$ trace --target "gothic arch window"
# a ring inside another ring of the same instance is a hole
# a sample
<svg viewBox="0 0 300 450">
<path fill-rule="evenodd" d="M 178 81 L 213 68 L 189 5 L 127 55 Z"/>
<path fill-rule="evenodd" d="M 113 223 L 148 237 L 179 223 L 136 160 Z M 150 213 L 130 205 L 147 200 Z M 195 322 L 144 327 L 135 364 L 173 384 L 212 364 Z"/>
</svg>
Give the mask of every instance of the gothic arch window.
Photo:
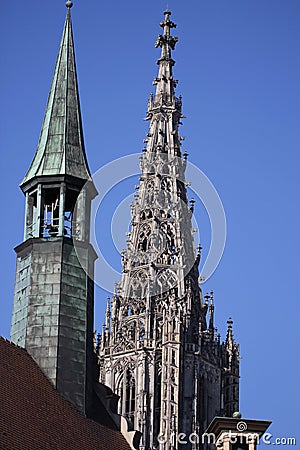
<svg viewBox="0 0 300 450">
<path fill-rule="evenodd" d="M 148 174 L 152 175 L 155 174 L 155 166 L 153 165 L 151 165 L 148 170 Z"/>
<path fill-rule="evenodd" d="M 173 318 L 172 323 L 172 332 L 173 336 L 175 335 L 177 326 L 176 320 L 177 319 Z"/>
<path fill-rule="evenodd" d="M 119 413 L 128 418 L 134 425 L 134 418 L 136 406 L 136 384 L 134 375 L 131 369 L 127 368 L 119 380 L 117 388 L 117 392 L 120 398 Z"/>
<path fill-rule="evenodd" d="M 171 218 L 171 216 L 170 212 L 166 212 L 166 211 L 162 209 L 158 211 L 157 212 L 157 216 L 163 218 Z"/>
<path fill-rule="evenodd" d="M 165 236 L 167 245 L 170 247 L 175 247 L 175 229 L 173 225 L 174 224 L 162 223 L 160 229 L 163 233 Z"/>
<path fill-rule="evenodd" d="M 170 386 L 170 399 L 173 403 L 175 400 L 175 391 L 173 386 Z"/>
<path fill-rule="evenodd" d="M 168 190 L 160 189 L 157 193 L 156 199 L 160 207 L 163 208 L 168 209 L 170 206 L 172 202 L 172 195 Z"/>
<path fill-rule="evenodd" d="M 160 286 L 161 293 L 165 292 L 169 290 L 177 285 L 177 277 L 175 273 L 171 270 L 167 269 L 159 272 L 157 278 L 158 285 Z"/>
<path fill-rule="evenodd" d="M 130 297 L 133 298 L 141 298 L 143 290 L 141 284 L 137 281 L 133 281 L 130 287 Z"/>
<path fill-rule="evenodd" d="M 153 177 L 151 177 L 147 182 L 146 186 L 146 190 L 149 190 L 154 189 L 154 185 L 155 185 Z"/>
<path fill-rule="evenodd" d="M 166 178 L 163 178 L 161 182 L 161 188 L 162 190 L 166 190 L 171 191 L 172 186 L 171 181 Z"/>
<path fill-rule="evenodd" d="M 177 180 L 177 195 L 181 198 L 183 198 L 184 191 L 182 182 Z"/>
<path fill-rule="evenodd" d="M 145 312 L 145 302 L 142 300 L 135 298 L 134 295 L 131 295 L 132 294 L 134 294 L 134 291 L 132 289 L 130 292 L 130 297 L 129 300 L 127 307 L 127 316 L 132 316 L 137 315 L 141 313 Z M 136 294 L 137 291 L 135 291 Z"/>
<path fill-rule="evenodd" d="M 136 334 L 136 323 L 135 321 L 131 321 L 128 325 L 126 333 L 129 341 L 134 343 L 135 342 Z"/>
<path fill-rule="evenodd" d="M 161 263 L 164 264 L 172 265 L 176 265 L 177 261 L 177 253 L 175 243 L 175 230 L 173 225 L 172 224 L 162 223 L 160 228 L 160 232 L 163 237 L 164 243 L 161 255 Z"/>
<path fill-rule="evenodd" d="M 176 364 L 176 354 L 174 349 L 172 349 L 171 354 L 171 364 L 175 366 Z"/>
<path fill-rule="evenodd" d="M 142 328 L 139 333 L 139 340 L 144 340 L 145 338 L 145 330 L 146 329 Z"/>
<path fill-rule="evenodd" d="M 153 217 L 153 213 L 152 213 L 151 209 L 147 209 L 143 211 L 140 214 L 140 219 L 143 220 L 147 220 L 152 218 Z"/>
<path fill-rule="evenodd" d="M 173 368 L 171 368 L 171 373 L 170 377 L 171 381 L 175 383 L 175 369 Z"/>
<path fill-rule="evenodd" d="M 141 251 L 147 251 L 149 247 L 150 240 L 151 230 L 150 226 L 146 225 L 142 226 L 139 232 L 139 238 L 138 249 Z"/>
<path fill-rule="evenodd" d="M 154 437 L 156 440 L 160 430 L 161 409 L 162 397 L 162 363 L 160 358 L 156 361 L 155 366 L 155 384 L 154 399 L 154 403 L 155 417 L 153 430 L 154 434 Z M 157 441 L 157 448 L 159 448 L 159 444 Z"/>
<path fill-rule="evenodd" d="M 139 265 L 139 261 L 138 257 L 135 257 L 134 261 L 133 262 L 133 267 L 137 267 Z"/>
<path fill-rule="evenodd" d="M 153 204 L 154 200 L 154 188 L 155 186 L 154 179 L 151 178 L 147 183 L 145 186 L 145 199 L 146 203 L 150 206 Z"/>
<path fill-rule="evenodd" d="M 157 321 L 156 328 L 156 340 L 158 344 L 162 342 L 162 334 L 163 330 L 162 323 L 162 319 L 158 319 Z"/>
<path fill-rule="evenodd" d="M 160 172 L 164 175 L 168 175 L 170 173 L 170 169 L 168 165 L 169 164 L 164 164 L 162 167 L 162 172 Z"/>
<path fill-rule="evenodd" d="M 134 299 L 139 298 L 144 298 L 147 296 L 148 292 L 148 277 L 145 271 L 140 271 L 138 272 L 133 274 L 131 278 L 131 283 L 129 292 L 129 296 Z"/>
</svg>

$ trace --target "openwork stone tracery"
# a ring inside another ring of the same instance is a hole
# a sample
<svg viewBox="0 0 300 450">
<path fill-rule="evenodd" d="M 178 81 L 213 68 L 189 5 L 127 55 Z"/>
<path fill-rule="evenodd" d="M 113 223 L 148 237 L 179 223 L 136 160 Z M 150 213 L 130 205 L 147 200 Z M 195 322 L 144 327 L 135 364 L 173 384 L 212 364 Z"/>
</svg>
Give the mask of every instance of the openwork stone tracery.
<svg viewBox="0 0 300 450">
<path fill-rule="evenodd" d="M 134 427 L 142 432 L 141 449 L 177 449 L 179 444 L 171 445 L 170 435 L 182 432 L 187 434 L 203 432 L 214 415 L 230 414 L 238 408 L 239 353 L 237 344 L 233 340 L 231 322 L 229 326 L 226 341 L 222 344 L 214 326 L 214 306 L 212 293 L 203 297 L 199 282 L 200 250 L 195 253 L 191 220 L 193 208 L 189 208 L 185 176 L 187 154 L 181 151 L 183 137 L 178 134 L 182 117 L 182 100 L 174 95 L 177 81 L 173 79 L 172 69 L 175 63 L 171 55 L 178 39 L 170 35 L 170 30 L 176 26 L 170 19 L 170 12 L 166 11 L 164 20 L 160 24 L 163 29 L 156 42 L 156 47 L 161 47 L 158 76 L 153 80 L 157 90 L 149 99 L 146 120 L 150 121 L 149 131 L 144 141 L 145 146 L 140 159 L 141 174 L 140 181 L 131 210 L 132 218 L 132 227 L 127 246 L 122 255 L 123 274 L 121 283 L 116 287 L 112 301 L 108 301 L 105 326 L 98 344 L 101 381 L 108 385 L 120 396 L 119 411 L 131 421 Z M 158 436 L 165 436 L 167 441 L 159 446 Z M 189 443 L 184 449 L 198 448 Z"/>
</svg>

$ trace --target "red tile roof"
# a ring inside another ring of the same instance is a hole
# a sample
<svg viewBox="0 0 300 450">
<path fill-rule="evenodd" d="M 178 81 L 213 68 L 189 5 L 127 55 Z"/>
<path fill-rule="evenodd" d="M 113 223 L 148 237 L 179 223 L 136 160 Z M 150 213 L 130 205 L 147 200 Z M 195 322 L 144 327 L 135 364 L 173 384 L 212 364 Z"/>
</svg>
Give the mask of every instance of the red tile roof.
<svg viewBox="0 0 300 450">
<path fill-rule="evenodd" d="M 125 450 L 129 450 L 130 447 L 120 432 L 99 424 L 86 418 L 67 401 L 61 397 L 37 365 L 25 350 L 0 337 L 0 450 L 7 450 Z"/>
</svg>

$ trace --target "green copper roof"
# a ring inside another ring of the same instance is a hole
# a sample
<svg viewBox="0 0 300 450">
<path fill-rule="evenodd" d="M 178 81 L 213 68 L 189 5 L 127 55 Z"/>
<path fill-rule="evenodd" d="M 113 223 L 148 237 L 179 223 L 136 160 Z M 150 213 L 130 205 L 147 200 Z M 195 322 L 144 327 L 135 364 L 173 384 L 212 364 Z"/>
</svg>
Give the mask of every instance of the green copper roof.
<svg viewBox="0 0 300 450">
<path fill-rule="evenodd" d="M 85 153 L 78 88 L 70 10 L 68 10 L 53 78 L 46 111 L 38 146 L 34 159 L 26 175 L 21 184 L 22 186 L 29 181 L 38 176 L 61 175 L 69 175 L 83 179 L 91 178 Z"/>
</svg>

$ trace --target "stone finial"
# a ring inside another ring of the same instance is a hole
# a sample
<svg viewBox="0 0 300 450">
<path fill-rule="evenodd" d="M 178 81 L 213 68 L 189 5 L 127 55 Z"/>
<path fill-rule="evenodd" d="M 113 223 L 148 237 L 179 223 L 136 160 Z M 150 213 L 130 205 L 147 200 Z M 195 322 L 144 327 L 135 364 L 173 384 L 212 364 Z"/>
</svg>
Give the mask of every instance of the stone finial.
<svg viewBox="0 0 300 450">
<path fill-rule="evenodd" d="M 232 318 L 230 316 L 227 322 L 228 327 L 228 331 L 229 329 L 232 330 L 233 322 Z"/>
<path fill-rule="evenodd" d="M 73 2 L 69 0 L 66 2 L 66 6 L 68 9 L 72 8 L 73 4 Z"/>
<path fill-rule="evenodd" d="M 164 11 L 165 19 L 164 21 L 160 22 L 160 25 L 163 29 L 164 27 L 164 35 L 169 34 L 169 30 L 166 30 L 165 27 L 169 28 L 168 29 L 172 28 L 176 28 L 176 24 L 171 21 L 170 18 L 171 12 L 169 10 L 165 10 L 167 11 Z"/>
<path fill-rule="evenodd" d="M 193 197 L 190 201 L 190 206 L 191 204 L 190 208 L 190 211 L 193 213 L 194 212 L 195 200 Z"/>
<path fill-rule="evenodd" d="M 206 293 L 204 297 L 205 301 L 205 304 L 208 305 L 210 297 L 208 293 Z"/>
</svg>

